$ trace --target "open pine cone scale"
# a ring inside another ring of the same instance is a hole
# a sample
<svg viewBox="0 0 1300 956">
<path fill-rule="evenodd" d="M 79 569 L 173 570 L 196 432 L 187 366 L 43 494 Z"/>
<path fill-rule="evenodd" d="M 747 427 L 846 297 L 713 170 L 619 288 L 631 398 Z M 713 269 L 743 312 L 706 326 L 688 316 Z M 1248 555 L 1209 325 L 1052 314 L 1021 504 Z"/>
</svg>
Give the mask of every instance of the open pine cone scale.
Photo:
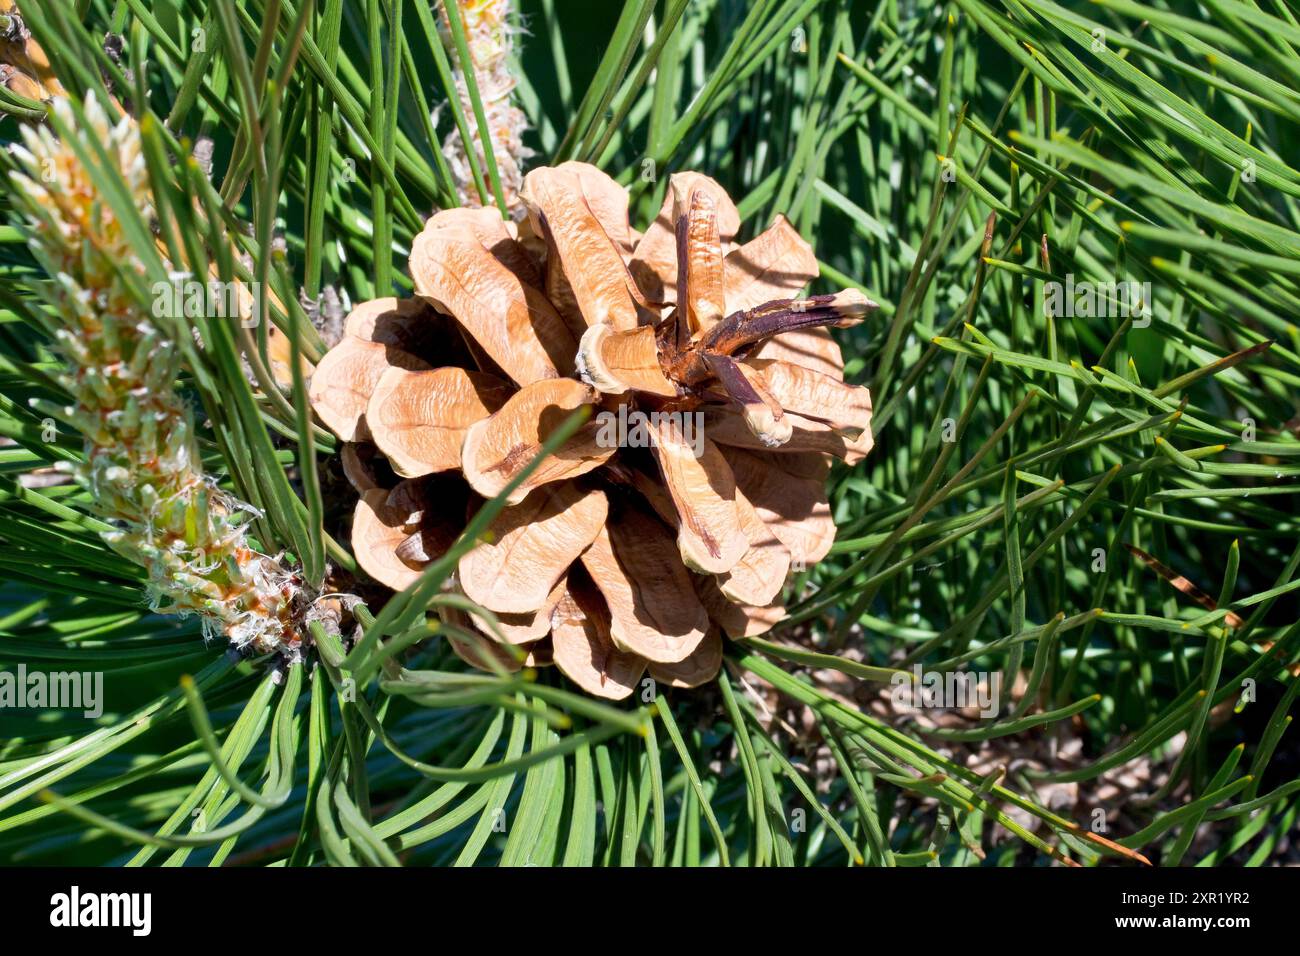
<svg viewBox="0 0 1300 956">
<path fill-rule="evenodd" d="M 749 243 L 735 244 L 740 215 L 718 183 L 698 173 L 675 174 L 659 215 L 642 235 L 629 226 L 627 192 L 590 164 L 570 163 L 530 171 L 521 191 L 530 216 L 517 228 L 490 209 L 456 208 L 435 213 L 414 243 L 409 266 L 418 297 L 364 302 L 349 315 L 343 339 L 322 359 L 311 381 L 311 401 L 319 419 L 345 442 L 344 470 L 359 493 L 351 539 L 360 567 L 388 588 L 403 589 L 449 547 L 483 499 L 499 495 L 573 411 L 588 405 L 593 416 L 517 488 L 483 540 L 460 560 L 453 586 L 497 620 L 458 610 L 444 612 L 449 642 L 464 659 L 478 667 L 556 664 L 572 681 L 598 697 L 630 696 L 646 669 L 655 680 L 692 688 L 713 679 L 721 663 L 723 637 L 755 636 L 785 616 L 780 594 L 791 570 L 823 559 L 835 536 L 824 484 L 832 456 L 856 464 L 872 447 L 868 390 L 843 382 L 843 359 L 827 328 L 853 325 L 876 306 L 856 291 L 795 299 L 819 269 L 811 248 L 782 216 Z"/>
</svg>

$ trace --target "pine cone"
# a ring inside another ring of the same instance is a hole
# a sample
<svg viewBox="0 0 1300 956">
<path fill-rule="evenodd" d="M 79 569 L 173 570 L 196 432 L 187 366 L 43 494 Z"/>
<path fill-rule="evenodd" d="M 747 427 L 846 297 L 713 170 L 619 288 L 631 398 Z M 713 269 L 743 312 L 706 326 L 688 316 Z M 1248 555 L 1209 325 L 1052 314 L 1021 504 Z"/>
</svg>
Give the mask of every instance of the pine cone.
<svg viewBox="0 0 1300 956">
<path fill-rule="evenodd" d="M 66 91 L 59 81 L 44 50 L 32 37 L 14 0 L 0 0 L 0 84 L 12 92 L 38 102 L 66 96 Z"/>
<path fill-rule="evenodd" d="M 361 492 L 351 537 L 358 562 L 380 583 L 401 590 L 450 546 L 482 499 L 496 496 L 533 460 L 546 437 L 577 408 L 595 415 L 513 491 L 486 538 L 459 561 L 455 587 L 498 617 L 500 627 L 456 611 L 453 647 L 475 666 L 520 666 L 519 656 L 464 641 L 474 631 L 526 650 L 531 663 L 553 663 L 591 694 L 616 699 L 629 695 L 645 670 L 674 686 L 697 686 L 715 677 L 721 661 L 721 633 L 736 638 L 762 633 L 785 614 L 780 595 L 793 562 L 802 568 L 824 557 L 836 534 L 824 488 L 831 455 L 857 462 L 871 449 L 869 392 L 842 380 L 843 360 L 825 327 L 853 325 L 876 306 L 854 290 L 802 300 L 789 298 L 818 274 L 812 250 L 782 216 L 749 244 L 735 245 L 739 214 L 721 187 L 700 173 L 675 174 L 659 216 L 642 236 L 629 227 L 627 192 L 593 166 L 573 162 L 529 172 L 521 191 L 529 216 L 517 229 L 490 209 L 451 209 L 434 214 L 414 243 L 410 264 L 418 299 L 364 302 L 348 318 L 344 338 L 324 357 L 312 380 L 311 401 L 321 420 L 345 442 L 344 469 Z M 399 480 L 393 487 L 374 476 L 375 448 Z"/>
</svg>

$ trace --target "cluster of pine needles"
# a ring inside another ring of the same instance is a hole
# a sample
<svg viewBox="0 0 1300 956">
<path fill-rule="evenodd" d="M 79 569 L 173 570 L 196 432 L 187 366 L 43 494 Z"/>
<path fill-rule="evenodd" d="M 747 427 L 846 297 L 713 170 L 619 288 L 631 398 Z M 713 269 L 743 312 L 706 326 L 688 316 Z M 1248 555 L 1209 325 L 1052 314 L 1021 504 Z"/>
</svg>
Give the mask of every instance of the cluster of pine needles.
<svg viewBox="0 0 1300 956">
<path fill-rule="evenodd" d="M 822 267 L 814 293 L 857 287 L 882 305 L 875 318 L 840 336 L 849 380 L 871 386 L 876 446 L 865 462 L 830 476 L 838 537 L 830 557 L 792 580 L 789 618 L 762 638 L 729 644 L 717 685 L 697 691 L 660 690 L 614 708 L 574 692 L 552 669 L 504 676 L 467 672 L 424 613 L 453 565 L 441 559 L 344 637 L 315 620 L 312 647 L 295 664 L 204 642 L 198 620 L 150 613 L 144 571 L 104 544 L 105 523 L 83 487 L 61 477 L 85 453 L 82 437 L 41 411 L 66 404 L 39 267 L 6 183 L 0 242 L 0 671 L 102 673 L 104 712 L 0 709 L 0 859 L 10 863 L 250 865 L 1260 865 L 1295 859 L 1300 772 L 1290 713 L 1300 685 L 1300 417 L 1300 19 L 1291 0 L 951 0 L 629 0 L 622 4 L 529 0 L 516 9 L 508 64 L 536 163 L 591 161 L 630 188 L 634 223 L 652 219 L 674 170 L 711 174 L 736 198 L 749 238 L 781 211 L 814 246 Z M 88 99 L 139 124 L 156 209 L 131 232 L 141 261 L 157 261 L 160 241 L 220 280 L 262 284 L 265 323 L 193 319 L 176 384 L 194 412 L 202 471 L 258 511 L 249 534 L 313 585 L 355 564 L 339 533 L 337 441 L 309 419 L 301 374 L 276 383 L 271 348 L 287 341 L 291 365 L 322 356 L 332 307 L 411 290 L 402 264 L 427 215 L 461 202 L 444 141 L 471 142 L 487 114 L 476 86 L 456 94 L 467 38 L 440 30 L 429 0 L 80 0 L 3 6 L 4 44 L 26 30 L 48 57 L 38 93 L 59 86 L 77 123 Z M 896 672 L 1006 674 L 996 717 L 909 710 L 892 695 Z M 0 86 L 0 139 L 45 120 L 47 102 L 9 74 Z M 1049 308 L 1066 284 L 1149 289 L 1140 309 L 1105 292 L 1088 307 Z M 491 154 L 466 157 L 479 202 L 504 204 L 500 167 Z M 122 194 L 111 167 L 93 163 L 104 196 Z M 455 18 L 475 0 L 444 0 Z"/>
</svg>

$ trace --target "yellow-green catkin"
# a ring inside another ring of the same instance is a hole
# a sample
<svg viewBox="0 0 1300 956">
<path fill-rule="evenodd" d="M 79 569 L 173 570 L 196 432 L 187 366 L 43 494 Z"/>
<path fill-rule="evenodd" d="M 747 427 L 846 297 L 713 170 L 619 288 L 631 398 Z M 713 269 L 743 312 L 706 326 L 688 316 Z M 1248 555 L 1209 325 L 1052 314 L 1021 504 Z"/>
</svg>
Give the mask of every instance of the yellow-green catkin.
<svg viewBox="0 0 1300 956">
<path fill-rule="evenodd" d="M 460 0 L 459 4 L 474 71 L 474 77 L 484 109 L 494 157 L 499 170 L 503 195 L 508 210 L 517 221 L 525 214 L 519 195 L 522 184 L 524 161 L 534 153 L 523 144 L 523 136 L 528 127 L 527 117 L 514 102 L 515 79 L 510 70 L 510 60 L 516 28 L 510 23 L 510 0 Z M 444 139 L 443 152 L 456 183 L 459 197 L 464 206 L 481 206 L 463 141 L 458 130 L 454 129 Z M 481 133 L 475 120 L 462 69 L 453 57 L 457 94 L 466 116 L 476 156 L 482 169 L 486 169 Z M 440 25 L 447 50 L 454 50 L 447 21 L 448 9 L 440 4 Z"/>
<path fill-rule="evenodd" d="M 157 611 L 200 615 L 206 637 L 225 637 L 235 648 L 297 656 L 300 640 L 297 626 L 306 602 L 297 575 L 251 545 L 245 524 L 256 510 L 223 491 L 203 472 L 196 445 L 192 412 L 175 387 L 181 349 L 124 280 L 124 275 L 146 273 L 123 228 L 76 152 L 44 126 L 23 128 L 25 146 L 13 149 L 19 170 L 12 173 L 14 203 L 23 214 L 31 249 L 51 278 L 45 288 L 51 307 L 50 330 L 68 366 L 59 380 L 72 402 L 57 414 L 84 435 L 85 463 L 75 467 L 75 477 L 89 492 L 96 509 L 115 529 L 102 535 L 111 548 L 148 570 L 150 602 Z M 101 148 L 107 157 L 106 173 L 118 177 L 146 222 L 153 217 L 153 205 L 138 127 L 128 116 L 113 124 L 93 95 L 87 97 L 82 121 L 63 97 L 51 103 L 63 129 L 73 130 L 88 157 Z"/>
</svg>

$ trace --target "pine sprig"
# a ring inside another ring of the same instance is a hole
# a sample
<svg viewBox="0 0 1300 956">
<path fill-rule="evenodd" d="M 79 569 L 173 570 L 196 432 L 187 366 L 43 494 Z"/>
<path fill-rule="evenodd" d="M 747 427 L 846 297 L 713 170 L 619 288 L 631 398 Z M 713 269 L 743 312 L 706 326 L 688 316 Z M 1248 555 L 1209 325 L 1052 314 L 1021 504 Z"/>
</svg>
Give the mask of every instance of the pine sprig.
<svg viewBox="0 0 1300 956">
<path fill-rule="evenodd" d="M 46 411 L 103 399 L 94 382 L 60 381 L 69 355 L 54 337 L 77 312 L 21 218 L 0 236 L 0 668 L 102 670 L 109 702 L 93 728 L 78 714 L 6 715 L 0 750 L 0 857 L 19 862 L 316 863 L 560 863 L 991 865 L 1017 862 L 1262 864 L 1291 854 L 1300 804 L 1290 726 L 1300 657 L 1297 400 L 1300 101 L 1277 77 L 1296 74 L 1300 34 L 1286 5 L 960 0 L 942 7 L 821 0 L 585 5 L 525 0 L 506 28 L 515 45 L 504 57 L 540 158 L 592 160 L 632 189 L 635 223 L 654 217 L 672 171 L 701 168 L 727 186 L 747 223 L 784 212 L 818 251 L 825 289 L 855 287 L 882 304 L 880 320 L 840 339 L 849 380 L 873 384 L 877 445 L 865 467 L 835 472 L 831 503 L 840 530 L 832 557 L 797 579 L 789 618 L 760 642 L 730 646 L 724 695 L 663 693 L 615 711 L 570 693 L 551 673 L 468 674 L 428 618 L 451 561 L 381 608 L 354 607 L 359 633 L 338 634 L 328 605 L 314 619 L 309 674 L 216 658 L 189 623 L 146 613 L 146 579 L 102 540 L 112 487 L 59 484 L 54 465 L 90 466 L 71 428 L 45 429 Z M 250 332 L 201 316 L 160 332 L 177 346 L 158 375 L 182 384 L 149 401 L 202 404 L 184 440 L 210 501 L 249 501 L 258 548 L 303 558 L 313 586 L 352 564 L 331 499 L 334 442 L 305 418 L 302 379 L 322 353 L 320 302 L 410 293 L 401 263 L 427 212 L 469 198 L 493 205 L 506 174 L 473 149 L 457 174 L 429 112 L 445 103 L 461 142 L 492 141 L 491 93 L 456 83 L 463 46 L 426 4 L 240 0 L 95 3 L 33 6 L 23 28 L 47 54 L 0 90 L 6 137 L 44 112 L 37 86 L 124 106 L 141 128 L 159 235 L 139 209 L 115 263 L 150 262 L 149 279 L 165 278 L 164 258 L 227 283 L 267 283 L 265 323 Z M 883 679 L 907 668 L 989 677 L 1019 666 L 1027 681 L 991 720 L 896 706 Z M 1149 314 L 1116 316 L 1114 282 L 1150 283 Z M 1088 310 L 1048 307 L 1065 282 L 1103 288 Z M 189 155 L 212 153 L 212 180 Z"/>
<path fill-rule="evenodd" d="M 105 176 L 117 179 L 125 199 L 147 218 L 155 213 L 138 126 L 127 116 L 112 124 L 93 95 L 78 116 L 63 97 L 53 101 L 52 129 L 23 127 L 25 147 L 13 148 L 18 170 L 10 174 L 16 200 L 25 213 L 31 253 L 49 276 L 47 325 L 68 366 L 56 381 L 72 398 L 66 407 L 36 404 L 76 429 L 84 437 L 84 462 L 72 470 L 93 501 L 95 512 L 114 526 L 101 536 L 117 553 L 147 570 L 150 607 L 164 613 L 199 613 L 205 635 L 225 639 L 236 648 L 296 655 L 302 642 L 296 626 L 307 602 L 297 575 L 252 545 L 246 524 L 253 509 L 224 491 L 201 468 L 192 413 L 175 385 L 182 356 L 174 338 L 176 302 L 165 295 L 153 299 L 154 315 L 144 309 L 137 295 L 146 267 L 135 254 L 129 233 L 99 186 Z M 86 167 L 95 153 L 105 159 L 97 177 Z"/>
</svg>

